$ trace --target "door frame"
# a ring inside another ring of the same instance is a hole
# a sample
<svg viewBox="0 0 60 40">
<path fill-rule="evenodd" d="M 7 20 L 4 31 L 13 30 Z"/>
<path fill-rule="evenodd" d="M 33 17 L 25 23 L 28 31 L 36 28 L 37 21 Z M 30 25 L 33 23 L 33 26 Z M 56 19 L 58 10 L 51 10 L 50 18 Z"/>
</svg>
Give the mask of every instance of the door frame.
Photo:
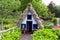
<svg viewBox="0 0 60 40">
<path fill-rule="evenodd" d="M 33 33 L 32 32 L 33 30 L 32 29 L 33 29 L 32 26 L 33 28 L 32 24 L 33 26 L 33 21 L 26 21 L 26 25 L 27 33 Z M 31 32 L 28 32 L 29 28 L 28 30 L 27 22 L 32 22 L 32 23 L 31 27 L 32 25 L 31 29 L 32 30 Z"/>
</svg>

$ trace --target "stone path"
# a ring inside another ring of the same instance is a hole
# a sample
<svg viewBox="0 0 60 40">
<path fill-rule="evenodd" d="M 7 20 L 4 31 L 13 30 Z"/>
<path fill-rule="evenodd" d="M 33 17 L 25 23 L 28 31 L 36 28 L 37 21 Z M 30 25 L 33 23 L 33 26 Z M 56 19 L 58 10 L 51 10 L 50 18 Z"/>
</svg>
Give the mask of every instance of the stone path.
<svg viewBox="0 0 60 40">
<path fill-rule="evenodd" d="M 20 40 L 31 40 L 31 34 L 22 34 Z"/>
</svg>

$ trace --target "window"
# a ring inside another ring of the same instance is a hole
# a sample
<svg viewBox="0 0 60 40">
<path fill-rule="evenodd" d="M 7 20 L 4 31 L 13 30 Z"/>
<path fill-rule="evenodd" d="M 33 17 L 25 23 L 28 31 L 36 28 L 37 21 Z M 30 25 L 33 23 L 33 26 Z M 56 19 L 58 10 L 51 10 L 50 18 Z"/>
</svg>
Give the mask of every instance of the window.
<svg viewBox="0 0 60 40">
<path fill-rule="evenodd" d="M 26 27 L 26 24 L 21 24 L 21 28 L 23 31 Z"/>
<path fill-rule="evenodd" d="M 33 29 L 38 29 L 38 25 L 37 24 L 33 24 Z"/>
<path fill-rule="evenodd" d="M 31 20 L 32 19 L 32 15 L 27 15 L 27 19 Z"/>
</svg>

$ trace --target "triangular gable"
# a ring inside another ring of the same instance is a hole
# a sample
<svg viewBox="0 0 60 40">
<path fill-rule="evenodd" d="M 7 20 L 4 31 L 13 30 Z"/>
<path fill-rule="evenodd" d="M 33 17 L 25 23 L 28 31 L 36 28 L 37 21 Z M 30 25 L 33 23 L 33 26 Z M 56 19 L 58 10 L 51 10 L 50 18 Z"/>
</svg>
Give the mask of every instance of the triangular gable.
<svg viewBox="0 0 60 40">
<path fill-rule="evenodd" d="M 30 3 L 21 15 L 17 23 L 17 26 L 20 26 L 22 23 L 25 17 L 26 17 L 29 11 L 30 13 L 31 11 L 32 15 L 39 26 L 41 28 L 43 28 L 44 27 L 41 21 L 40 20 L 40 19 L 37 14 L 33 8 L 31 4 Z"/>
</svg>

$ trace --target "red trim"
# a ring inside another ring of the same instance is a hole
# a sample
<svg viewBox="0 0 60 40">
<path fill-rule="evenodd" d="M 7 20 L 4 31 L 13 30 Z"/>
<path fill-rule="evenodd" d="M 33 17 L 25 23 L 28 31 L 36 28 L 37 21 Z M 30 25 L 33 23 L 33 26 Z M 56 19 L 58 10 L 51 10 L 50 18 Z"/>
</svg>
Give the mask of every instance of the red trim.
<svg viewBox="0 0 60 40">
<path fill-rule="evenodd" d="M 22 34 L 33 34 L 34 31 L 30 32 L 26 31 L 27 30 L 22 30 Z"/>
</svg>

